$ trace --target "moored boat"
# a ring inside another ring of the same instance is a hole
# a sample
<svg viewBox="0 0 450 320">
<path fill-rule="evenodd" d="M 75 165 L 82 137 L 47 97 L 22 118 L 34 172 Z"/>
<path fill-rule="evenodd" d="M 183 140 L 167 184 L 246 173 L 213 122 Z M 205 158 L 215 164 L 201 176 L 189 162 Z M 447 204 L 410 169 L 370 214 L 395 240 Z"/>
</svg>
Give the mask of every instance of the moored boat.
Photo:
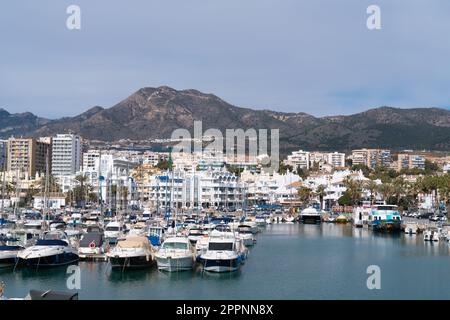
<svg viewBox="0 0 450 320">
<path fill-rule="evenodd" d="M 301 219 L 302 223 L 307 224 L 320 224 L 321 222 L 321 215 L 319 211 L 313 207 L 308 207 L 301 212 Z"/>
<path fill-rule="evenodd" d="M 19 263 L 31 267 L 53 267 L 71 264 L 77 262 L 79 258 L 77 250 L 71 245 L 67 236 L 63 231 L 49 231 L 40 239 L 34 245 L 23 250 L 18 253 Z"/>
<path fill-rule="evenodd" d="M 170 237 L 165 239 L 160 248 L 155 254 L 155 257 L 157 264 L 158 269 L 171 272 L 176 271 L 180 271 L 189 270 L 193 268 L 195 261 L 195 252 L 189 240 L 185 237 Z"/>
<path fill-rule="evenodd" d="M 114 268 L 131 268 L 148 267 L 154 264 L 153 254 L 152 249 L 147 237 L 141 236 L 129 236 L 122 239 L 118 239 L 117 245 L 109 252 L 106 255 L 113 269 Z"/>
</svg>

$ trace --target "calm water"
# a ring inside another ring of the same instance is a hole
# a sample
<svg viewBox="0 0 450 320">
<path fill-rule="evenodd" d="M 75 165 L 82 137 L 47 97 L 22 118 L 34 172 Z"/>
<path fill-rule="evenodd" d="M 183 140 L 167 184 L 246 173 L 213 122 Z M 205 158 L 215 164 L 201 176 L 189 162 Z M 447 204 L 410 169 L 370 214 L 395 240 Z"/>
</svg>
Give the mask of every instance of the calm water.
<svg viewBox="0 0 450 320">
<path fill-rule="evenodd" d="M 153 270 L 112 271 L 106 262 L 80 262 L 81 272 L 81 289 L 78 290 L 80 299 L 413 299 L 450 299 L 450 246 L 447 242 L 435 243 L 424 243 L 421 236 L 401 236 L 376 235 L 366 230 L 354 229 L 349 225 L 325 224 L 319 226 L 295 224 L 277 224 L 267 227 L 257 237 L 258 243 L 252 248 L 248 259 L 239 272 L 231 274 L 203 274 L 198 270 L 190 272 L 170 274 Z M 0 279 L 7 284 L 6 293 L 7 297 L 23 297 L 32 289 L 46 290 L 50 289 L 67 291 L 66 284 L 67 275 L 64 268 L 34 271 L 32 270 L 0 271 Z M 366 270 L 369 265 L 378 265 L 381 269 L 381 290 L 368 290 L 366 284 L 367 277 Z"/>
</svg>

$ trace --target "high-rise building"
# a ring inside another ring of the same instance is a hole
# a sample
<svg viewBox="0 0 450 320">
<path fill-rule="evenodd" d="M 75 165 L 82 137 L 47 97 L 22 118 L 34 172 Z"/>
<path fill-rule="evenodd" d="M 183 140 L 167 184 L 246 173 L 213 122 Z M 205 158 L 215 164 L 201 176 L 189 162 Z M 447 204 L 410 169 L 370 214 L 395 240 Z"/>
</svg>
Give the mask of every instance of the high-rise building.
<svg viewBox="0 0 450 320">
<path fill-rule="evenodd" d="M 82 158 L 82 152 L 81 139 L 79 136 L 72 134 L 59 134 L 53 138 L 52 157 L 52 174 L 56 176 L 61 176 L 74 174 L 80 169 Z"/>
<path fill-rule="evenodd" d="M 399 171 L 402 169 L 411 169 L 415 168 L 420 169 L 425 169 L 425 157 L 421 156 L 422 155 L 404 154 L 398 154 L 397 170 Z"/>
<path fill-rule="evenodd" d="M 4 170 L 4 167 L 6 170 L 7 160 L 7 149 L 8 141 L 6 140 L 0 140 L 0 170 Z"/>
<path fill-rule="evenodd" d="M 391 157 L 390 150 L 382 149 L 361 149 L 357 150 L 352 150 L 352 165 L 365 165 L 370 168 L 374 168 L 378 166 L 389 167 L 391 163 Z"/>
<path fill-rule="evenodd" d="M 341 168 L 345 167 L 345 153 L 334 152 L 332 153 L 327 153 L 326 163 L 330 164 L 332 167 L 337 168 Z"/>
<path fill-rule="evenodd" d="M 288 155 L 286 160 L 284 160 L 284 164 L 292 166 L 294 171 L 296 171 L 298 167 L 299 168 L 304 169 L 309 169 L 310 165 L 310 152 L 299 150 L 300 151 L 295 151 L 290 155 Z"/>
<path fill-rule="evenodd" d="M 31 138 L 8 138 L 7 153 L 7 171 L 15 171 L 26 172 L 30 176 L 35 176 L 36 173 L 41 172 L 41 173 L 46 171 L 47 157 L 50 168 L 51 164 L 52 158 L 51 140 L 38 140 Z"/>
</svg>

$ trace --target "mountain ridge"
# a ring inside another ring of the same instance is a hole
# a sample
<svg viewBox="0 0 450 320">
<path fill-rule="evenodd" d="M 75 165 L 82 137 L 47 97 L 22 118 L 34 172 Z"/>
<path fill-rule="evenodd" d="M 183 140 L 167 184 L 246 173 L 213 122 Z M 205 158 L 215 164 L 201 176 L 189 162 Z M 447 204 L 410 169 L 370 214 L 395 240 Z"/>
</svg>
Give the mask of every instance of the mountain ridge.
<svg viewBox="0 0 450 320">
<path fill-rule="evenodd" d="M 174 129 L 184 128 L 192 131 L 194 121 L 202 120 L 203 132 L 209 128 L 216 128 L 225 133 L 224 129 L 280 129 L 280 148 L 286 151 L 301 148 L 311 150 L 347 150 L 363 147 L 374 147 L 442 150 L 450 150 L 450 111 L 438 108 L 419 108 L 403 109 L 386 106 L 371 109 L 350 115 L 339 115 L 318 117 L 302 112 L 283 112 L 266 109 L 260 110 L 235 106 L 210 93 L 203 93 L 195 89 L 177 90 L 167 86 L 159 87 L 144 87 L 109 108 L 95 106 L 76 116 L 51 120 L 39 117 L 31 113 L 10 114 L 6 109 L 0 109 L 0 137 L 7 137 L 13 135 L 46 136 L 58 133 L 71 132 L 79 134 L 88 139 L 112 142 L 123 139 L 144 140 L 159 138 L 169 138 Z"/>
</svg>

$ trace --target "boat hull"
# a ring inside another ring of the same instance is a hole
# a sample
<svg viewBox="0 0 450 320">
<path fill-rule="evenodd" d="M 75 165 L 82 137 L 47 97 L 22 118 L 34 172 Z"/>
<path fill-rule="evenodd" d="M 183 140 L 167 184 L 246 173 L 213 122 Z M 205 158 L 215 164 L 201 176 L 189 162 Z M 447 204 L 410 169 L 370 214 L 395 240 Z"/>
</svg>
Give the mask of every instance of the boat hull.
<svg viewBox="0 0 450 320">
<path fill-rule="evenodd" d="M 189 270 L 193 269 L 194 264 L 194 260 L 193 257 L 181 257 L 177 258 L 165 257 L 156 257 L 157 265 L 158 269 L 164 271 L 172 272 Z"/>
<path fill-rule="evenodd" d="M 321 222 L 321 216 L 319 215 L 302 215 L 301 218 L 301 222 L 304 224 L 320 224 Z"/>
<path fill-rule="evenodd" d="M 24 265 L 28 267 L 39 267 L 39 268 L 43 267 L 45 268 L 62 266 L 72 264 L 78 262 L 79 256 L 76 254 L 69 252 L 65 252 L 63 253 L 54 255 L 37 257 L 29 258 L 19 258 L 19 265 Z"/>
<path fill-rule="evenodd" d="M 151 257 L 143 256 L 126 257 L 114 256 L 110 256 L 109 259 L 112 268 L 143 268 L 150 267 L 154 265 L 154 261 Z"/>
<path fill-rule="evenodd" d="M 400 232 L 401 230 L 401 223 L 398 221 L 394 221 L 388 220 L 390 221 L 373 221 L 370 226 L 373 231 L 378 232 Z"/>
<path fill-rule="evenodd" d="M 203 267 L 205 271 L 218 273 L 229 272 L 237 271 L 239 268 L 241 264 L 241 258 L 236 258 L 232 259 L 220 259 L 216 260 L 202 259 Z"/>
<path fill-rule="evenodd" d="M 16 264 L 18 258 L 16 257 L 13 257 L 9 258 L 0 258 L 0 269 L 5 268 L 14 267 Z"/>
</svg>

